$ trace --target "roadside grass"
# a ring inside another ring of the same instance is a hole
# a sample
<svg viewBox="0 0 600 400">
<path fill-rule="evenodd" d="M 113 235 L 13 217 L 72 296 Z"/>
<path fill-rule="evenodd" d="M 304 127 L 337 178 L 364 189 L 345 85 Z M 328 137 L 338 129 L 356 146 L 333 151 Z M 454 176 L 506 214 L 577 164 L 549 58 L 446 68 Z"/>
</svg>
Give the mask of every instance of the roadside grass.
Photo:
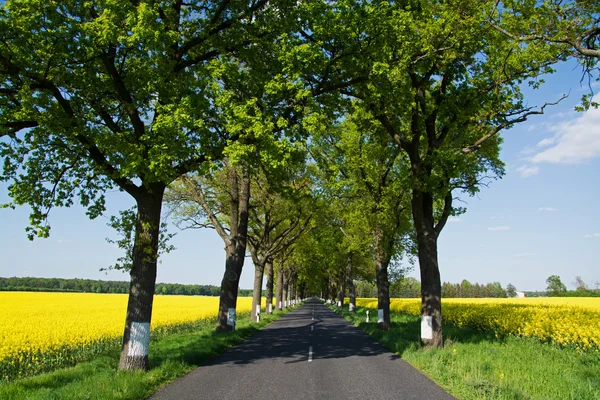
<svg viewBox="0 0 600 400">
<path fill-rule="evenodd" d="M 420 322 L 418 317 L 395 313 L 391 315 L 391 330 L 382 330 L 375 322 L 365 323 L 366 308 L 358 307 L 356 313 L 333 307 L 338 313 L 419 370 L 458 399 L 572 399 L 582 400 L 600 399 L 600 353 L 595 351 L 583 352 L 568 348 L 561 348 L 529 338 L 513 337 L 496 338 L 494 333 L 485 333 L 467 328 L 459 328 L 446 323 L 443 327 L 445 344 L 444 349 L 424 349 L 420 344 Z M 370 315 L 377 315 L 376 310 L 370 309 Z"/>
<path fill-rule="evenodd" d="M 64 368 L 48 373 L 7 383 L 0 383 L 0 400 L 43 399 L 145 399 L 164 385 L 182 376 L 257 332 L 258 330 L 286 314 L 287 310 L 269 315 L 261 315 L 261 323 L 250 323 L 248 313 L 239 314 L 235 332 L 215 332 L 216 319 L 202 320 L 166 331 L 158 333 L 152 337 L 149 356 L 150 368 L 148 372 L 129 372 L 117 371 L 120 349 L 115 349 L 86 362 L 80 363 L 73 367 Z"/>
</svg>

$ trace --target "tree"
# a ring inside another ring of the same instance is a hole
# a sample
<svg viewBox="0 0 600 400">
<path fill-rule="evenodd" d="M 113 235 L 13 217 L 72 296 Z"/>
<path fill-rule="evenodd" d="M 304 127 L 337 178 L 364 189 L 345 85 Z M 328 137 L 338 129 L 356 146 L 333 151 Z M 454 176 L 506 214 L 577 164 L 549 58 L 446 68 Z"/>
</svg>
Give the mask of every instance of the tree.
<svg viewBox="0 0 600 400">
<path fill-rule="evenodd" d="M 410 223 L 407 182 L 407 160 L 386 136 L 375 130 L 379 128 L 362 109 L 356 108 L 342 121 L 314 137 L 312 154 L 321 163 L 323 171 L 328 177 L 326 184 L 335 193 L 332 197 L 339 197 L 341 202 L 346 202 L 345 210 L 340 207 L 335 211 L 333 223 L 338 225 L 342 222 L 355 230 L 359 225 L 369 238 L 375 266 L 378 295 L 379 324 L 386 328 L 390 326 L 389 266 L 391 262 L 408 253 L 410 248 Z M 344 294 L 343 285 L 339 284 L 339 301 L 343 301 Z M 346 237 L 344 229 L 348 227 L 339 226 Z"/>
<path fill-rule="evenodd" d="M 274 8 L 265 0 L 253 2 L 130 2 L 108 1 L 98 5 L 85 5 L 78 1 L 59 4 L 31 0 L 27 1 L 6 1 L 0 13 L 0 135 L 8 139 L 0 144 L 4 163 L 1 180 L 12 182 L 9 189 L 14 205 L 29 204 L 32 208 L 29 237 L 49 235 L 47 217 L 51 207 L 72 205 L 75 198 L 88 209 L 87 214 L 94 219 L 104 211 L 104 191 L 115 187 L 130 194 L 137 204 L 136 228 L 128 305 L 120 364 L 120 369 L 146 369 L 159 237 L 162 200 L 166 186 L 181 175 L 196 170 L 208 159 L 220 159 L 227 144 L 234 143 L 244 133 L 238 131 L 229 136 L 223 135 L 214 113 L 219 113 L 216 97 L 222 86 L 212 78 L 214 71 L 227 64 L 231 55 L 256 50 L 259 43 L 272 44 L 275 31 L 284 27 L 286 4 L 282 1 Z"/>
<path fill-rule="evenodd" d="M 550 275 L 546 280 L 547 287 L 547 291 L 550 296 L 558 296 L 563 293 L 566 292 L 566 287 L 562 282 L 559 276 L 557 275 Z"/>
<path fill-rule="evenodd" d="M 170 187 L 166 197 L 166 201 L 174 211 L 174 215 L 178 220 L 177 225 L 183 228 L 214 228 L 225 243 L 226 261 L 225 271 L 221 285 L 217 330 L 231 330 L 235 326 L 228 322 L 228 317 L 236 307 L 238 294 L 239 281 L 245 259 L 248 227 L 248 219 L 250 196 L 250 174 L 246 165 L 235 166 L 226 161 L 220 170 L 215 168 L 210 174 L 202 176 L 184 176 L 175 184 Z"/>
<path fill-rule="evenodd" d="M 517 297 L 516 288 L 515 286 L 510 283 L 507 285 L 506 292 L 507 297 L 512 298 Z"/>
<path fill-rule="evenodd" d="M 255 275 L 253 293 L 253 302 L 250 317 L 252 321 L 257 321 L 257 310 L 260 306 L 262 294 L 262 285 L 266 264 L 271 270 L 267 270 L 267 313 L 271 312 L 270 308 L 273 292 L 273 270 L 272 260 L 285 251 L 308 229 L 312 218 L 309 203 L 305 197 L 307 181 L 302 175 L 296 176 L 282 187 L 277 189 L 271 185 L 262 173 L 255 181 L 256 187 L 250 209 L 250 226 L 248 238 L 249 248 L 255 269 Z"/>
<path fill-rule="evenodd" d="M 472 195 L 478 191 L 480 184 L 503 174 L 503 165 L 499 158 L 500 132 L 526 120 L 529 116 L 543 113 L 547 104 L 535 109 L 525 105 L 520 87 L 522 81 L 530 81 L 535 88 L 540 84 L 535 79 L 543 73 L 552 72 L 551 65 L 566 57 L 564 49 L 547 43 L 528 45 L 508 37 L 489 26 L 489 19 L 499 2 L 467 0 L 459 2 L 434 2 L 426 1 L 361 3 L 362 7 L 336 5 L 340 13 L 359 27 L 344 37 L 314 38 L 327 43 L 334 41 L 333 46 L 354 48 L 358 37 L 364 45 L 356 56 L 343 58 L 345 73 L 359 82 L 341 92 L 360 101 L 355 105 L 367 112 L 379 127 L 373 131 L 383 131 L 409 159 L 412 219 L 416 232 L 422 291 L 422 340 L 427 346 L 443 346 L 440 271 L 439 267 L 437 241 L 449 217 L 464 211 L 453 206 L 453 192 L 460 190 Z"/>
<path fill-rule="evenodd" d="M 574 284 L 577 292 L 584 293 L 588 291 L 590 291 L 589 290 L 586 284 L 581 277 L 582 276 L 577 276 L 576 275 Z"/>
<path fill-rule="evenodd" d="M 513 40 L 520 41 L 524 43 L 543 42 L 563 46 L 572 50 L 570 55 L 577 59 L 583 68 L 584 76 L 588 74 L 588 79 L 593 77 L 592 70 L 598 70 L 598 62 L 600 58 L 600 4 L 596 1 L 576 1 L 548 0 L 543 2 L 515 1 L 511 2 L 511 12 L 498 7 L 489 20 L 490 26 Z M 583 94 L 582 107 L 577 107 L 581 111 L 593 106 L 599 106 L 591 101 L 593 92 L 590 84 L 591 93 Z M 506 20 L 504 24 L 498 23 L 502 18 Z M 513 13 L 520 17 L 515 18 Z M 597 75 L 595 79 L 600 79 Z"/>
</svg>

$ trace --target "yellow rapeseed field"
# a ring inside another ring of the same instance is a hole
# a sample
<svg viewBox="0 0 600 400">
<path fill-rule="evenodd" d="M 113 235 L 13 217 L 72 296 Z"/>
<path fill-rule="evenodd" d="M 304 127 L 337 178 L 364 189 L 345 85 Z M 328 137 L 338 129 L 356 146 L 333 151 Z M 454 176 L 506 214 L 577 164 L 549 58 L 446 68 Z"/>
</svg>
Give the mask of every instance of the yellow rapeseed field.
<svg viewBox="0 0 600 400">
<path fill-rule="evenodd" d="M 512 335 L 533 337 L 546 342 L 550 342 L 563 346 L 572 346 L 582 351 L 600 351 L 600 298 L 523 298 L 519 299 L 443 299 L 442 304 L 443 319 L 457 326 L 471 326 L 483 331 L 494 332 L 497 336 Z M 413 315 L 420 315 L 420 299 L 391 299 L 391 311 L 407 313 Z M 357 305 L 372 308 L 377 308 L 377 299 L 357 299 Z"/>
<path fill-rule="evenodd" d="M 122 338 L 128 295 L 118 294 L 53 293 L 14 292 L 0 292 L 0 380 L 12 378 L 14 374 L 26 374 L 28 370 L 36 370 L 43 363 L 45 371 L 52 366 L 59 366 L 77 358 L 73 351 L 90 348 L 99 352 L 107 345 L 113 345 Z M 161 328 L 217 316 L 219 298 L 200 296 L 155 296 L 153 310 L 152 329 Z M 252 298 L 240 297 L 238 300 L 237 313 L 249 312 L 251 308 Z"/>
</svg>

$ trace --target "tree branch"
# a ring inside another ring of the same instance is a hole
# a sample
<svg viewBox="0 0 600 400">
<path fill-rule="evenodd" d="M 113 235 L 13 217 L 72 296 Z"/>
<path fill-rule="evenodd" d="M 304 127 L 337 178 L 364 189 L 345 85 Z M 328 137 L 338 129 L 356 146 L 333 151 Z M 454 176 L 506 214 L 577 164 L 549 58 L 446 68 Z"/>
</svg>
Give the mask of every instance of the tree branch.
<svg viewBox="0 0 600 400">
<path fill-rule="evenodd" d="M 436 235 L 439 235 L 447 222 L 449 216 L 452 210 L 452 202 L 453 200 L 451 190 L 446 195 L 444 201 L 444 206 L 443 210 L 442 215 L 437 223 L 434 228 Z"/>
<path fill-rule="evenodd" d="M 539 110 L 526 110 L 518 117 L 504 122 L 494 128 L 489 132 L 485 135 L 476 141 L 473 145 L 463 148 L 462 151 L 463 154 L 468 154 L 478 150 L 483 143 L 500 132 L 502 130 L 515 124 L 523 122 L 527 120 L 529 116 L 534 115 L 540 115 L 544 114 L 544 111 L 547 106 L 555 105 L 559 103 L 563 100 L 569 96 L 564 94 L 560 99 L 555 102 L 548 102 L 543 105 Z M 512 113 L 509 115 L 515 115 L 518 113 Z"/>
<path fill-rule="evenodd" d="M 214 228 L 228 247 L 231 243 L 231 235 L 226 231 L 209 205 L 207 201 L 201 185 L 198 181 L 192 181 L 187 175 L 183 175 L 181 179 L 184 184 L 191 192 L 193 201 L 200 205 L 206 214 Z"/>
</svg>

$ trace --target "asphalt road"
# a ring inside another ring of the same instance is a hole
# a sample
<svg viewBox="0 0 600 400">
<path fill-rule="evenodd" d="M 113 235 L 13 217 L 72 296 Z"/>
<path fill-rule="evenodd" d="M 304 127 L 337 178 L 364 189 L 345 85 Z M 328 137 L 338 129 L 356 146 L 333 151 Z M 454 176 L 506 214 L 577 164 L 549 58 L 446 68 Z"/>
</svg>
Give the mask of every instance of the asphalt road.
<svg viewBox="0 0 600 400">
<path fill-rule="evenodd" d="M 263 329 L 239 345 L 229 350 L 206 365 L 198 368 L 157 392 L 150 398 L 155 400 L 216 399 L 295 399 L 344 400 L 356 398 L 365 399 L 428 399 L 432 400 L 453 399 L 450 395 L 421 373 L 373 340 L 366 334 L 346 321 L 320 302 L 310 299 L 301 306 Z"/>
</svg>

